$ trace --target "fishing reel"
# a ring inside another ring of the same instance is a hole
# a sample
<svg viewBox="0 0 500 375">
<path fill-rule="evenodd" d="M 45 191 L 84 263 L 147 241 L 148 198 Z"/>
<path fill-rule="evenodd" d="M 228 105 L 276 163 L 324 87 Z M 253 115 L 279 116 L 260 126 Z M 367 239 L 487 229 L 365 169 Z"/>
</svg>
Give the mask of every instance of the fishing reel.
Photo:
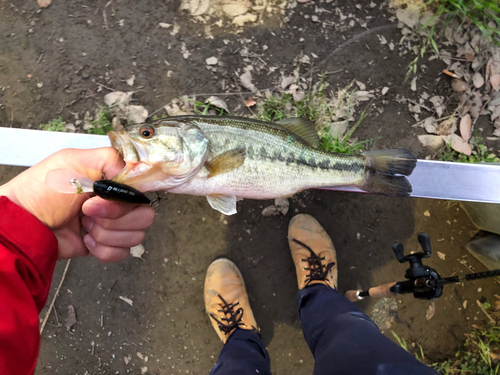
<svg viewBox="0 0 500 375">
<path fill-rule="evenodd" d="M 397 241 L 392 248 L 399 263 L 409 263 L 409 267 L 405 273 L 405 281 L 394 282 L 374 287 L 364 291 L 360 290 L 349 290 L 344 295 L 351 301 L 355 302 L 363 299 L 366 297 L 373 297 L 377 298 L 392 297 L 401 294 L 413 293 L 414 297 L 418 299 L 431 300 L 439 298 L 442 294 L 444 285 L 456 283 L 500 276 L 500 269 L 493 270 L 468 274 L 461 276 L 452 276 L 444 278 L 440 277 L 436 270 L 423 264 L 422 260 L 431 256 L 430 236 L 426 233 L 419 233 L 418 239 L 423 251 L 404 256 L 404 246 Z"/>
<path fill-rule="evenodd" d="M 422 263 L 422 258 L 430 258 L 432 251 L 430 241 L 430 236 L 426 233 L 418 233 L 418 241 L 424 252 L 413 253 L 405 256 L 403 243 L 395 242 L 392 248 L 398 261 L 403 264 L 409 262 L 409 267 L 404 274 L 407 281 L 398 282 L 390 288 L 391 293 L 402 294 L 413 293 L 414 297 L 420 299 L 434 300 L 438 298 L 442 295 L 443 285 L 438 282 L 441 278 L 435 269 L 427 266 Z"/>
</svg>

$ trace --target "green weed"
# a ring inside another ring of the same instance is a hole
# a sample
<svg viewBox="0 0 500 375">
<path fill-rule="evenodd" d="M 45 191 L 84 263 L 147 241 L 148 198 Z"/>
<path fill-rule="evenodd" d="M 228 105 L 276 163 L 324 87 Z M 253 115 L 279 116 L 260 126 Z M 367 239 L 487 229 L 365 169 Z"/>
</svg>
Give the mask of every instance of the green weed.
<svg viewBox="0 0 500 375">
<path fill-rule="evenodd" d="M 404 338 L 400 338 L 394 331 L 391 331 L 392 334 L 402 348 L 409 352 L 408 346 L 405 339 Z M 425 363 L 426 360 L 422 346 L 419 343 L 419 353 L 416 352 L 412 354 L 420 361 L 420 362 Z"/>
<path fill-rule="evenodd" d="M 89 134 L 106 135 L 109 131 L 113 130 L 112 125 L 112 120 L 113 116 L 109 106 L 105 106 L 96 110 L 95 119 L 91 123 L 93 127 L 85 131 L 85 133 Z M 40 129 L 47 131 L 66 132 L 67 130 L 65 123 L 60 116 L 59 118 L 50 121 L 49 123 L 40 125 Z"/>
<path fill-rule="evenodd" d="M 372 139 L 360 141 L 354 140 L 352 136 L 361 123 L 370 113 L 370 107 L 362 113 L 359 119 L 353 127 L 347 129 L 343 135 L 335 136 L 329 133 L 330 127 L 333 122 L 342 121 L 348 122 L 352 109 L 357 103 L 354 92 L 350 90 L 350 85 L 334 95 L 327 95 L 328 84 L 325 75 L 319 75 L 319 80 L 313 87 L 310 92 L 305 94 L 303 99 L 299 100 L 294 100 L 293 95 L 288 93 L 279 94 L 275 94 L 259 102 L 257 106 L 257 119 L 268 122 L 273 122 L 292 117 L 296 117 L 307 118 L 316 124 L 316 128 L 319 132 L 320 138 L 320 148 L 329 152 L 349 154 L 356 154 L 361 152 Z"/>
<path fill-rule="evenodd" d="M 433 364 L 433 367 L 442 374 L 461 374 L 496 375 L 500 374 L 500 364 L 493 364 L 491 353 L 497 353 L 500 349 L 500 326 L 489 326 L 484 329 L 472 331 L 462 347 L 456 352 L 454 357 L 442 362 Z"/>
<path fill-rule="evenodd" d="M 500 352 L 500 326 L 490 326 L 481 330 L 478 329 L 471 332 L 461 348 L 457 351 L 453 357 L 445 361 L 429 364 L 441 374 L 446 375 L 452 374 L 471 375 L 500 375 L 500 364 L 494 364 L 491 354 Z M 392 332 L 393 336 L 401 347 L 409 352 L 407 343 L 404 338 L 400 338 L 393 330 Z M 421 362 L 426 363 L 426 359 L 422 348 L 419 344 L 419 351 L 412 354 Z"/>
<path fill-rule="evenodd" d="M 63 132 L 67 131 L 65 124 L 65 123 L 60 116 L 59 118 L 51 120 L 46 124 L 40 124 L 40 128 L 41 130 L 59 132 Z"/>
<path fill-rule="evenodd" d="M 430 49 L 434 49 L 439 54 L 438 42 L 437 38 L 441 37 L 444 30 L 441 26 L 446 25 L 455 20 L 459 22 L 459 30 L 465 22 L 471 22 L 478 27 L 487 38 L 496 44 L 500 46 L 500 8 L 498 0 L 427 0 L 425 6 L 434 12 L 434 16 L 429 19 L 425 24 L 421 26 L 419 33 L 426 36 L 422 40 L 416 57 L 408 66 L 406 77 L 407 80 L 411 75 L 416 73 L 419 59 Z M 489 26 L 491 21 L 496 27 Z M 438 23 L 437 20 L 444 21 Z"/>
<path fill-rule="evenodd" d="M 494 153 L 490 153 L 486 145 L 480 143 L 483 141 L 483 137 L 475 137 L 473 142 L 470 142 L 474 145 L 474 149 L 470 156 L 460 153 L 452 149 L 450 144 L 446 144 L 445 149 L 438 154 L 438 159 L 442 161 L 447 161 L 467 163 L 485 163 L 500 162 L 500 160 Z"/>
<path fill-rule="evenodd" d="M 189 98 L 188 97 L 188 101 L 191 101 L 193 104 L 193 111 L 198 115 L 203 116 L 208 115 L 210 110 L 211 110 L 215 111 L 216 115 L 224 115 L 228 113 L 223 109 L 217 107 L 209 103 L 206 103 L 202 102 Z"/>
<path fill-rule="evenodd" d="M 113 130 L 112 124 L 112 120 L 113 116 L 109 106 L 104 106 L 96 111 L 95 120 L 91 122 L 94 127 L 86 131 L 89 134 L 106 135 L 109 131 Z"/>
</svg>

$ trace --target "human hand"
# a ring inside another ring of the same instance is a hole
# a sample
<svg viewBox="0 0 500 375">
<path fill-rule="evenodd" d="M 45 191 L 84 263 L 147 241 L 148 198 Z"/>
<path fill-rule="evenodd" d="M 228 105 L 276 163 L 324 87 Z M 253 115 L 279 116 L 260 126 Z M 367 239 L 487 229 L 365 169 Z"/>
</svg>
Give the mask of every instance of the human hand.
<svg viewBox="0 0 500 375">
<path fill-rule="evenodd" d="M 58 240 L 58 259 L 65 259 L 92 254 L 102 261 L 109 262 L 121 260 L 129 254 L 130 247 L 140 244 L 145 236 L 145 229 L 151 225 L 155 217 L 154 209 L 146 205 L 136 205 L 107 201 L 98 197 L 89 198 L 88 194 L 62 194 L 45 185 L 46 172 L 53 169 L 67 169 L 72 170 L 93 180 L 100 180 L 103 172 L 107 178 L 111 178 L 123 168 L 124 163 L 115 148 L 101 148 L 88 150 L 67 149 L 60 151 L 25 171 L 4 185 L 0 186 L 0 193 L 31 213 L 52 230 Z"/>
</svg>

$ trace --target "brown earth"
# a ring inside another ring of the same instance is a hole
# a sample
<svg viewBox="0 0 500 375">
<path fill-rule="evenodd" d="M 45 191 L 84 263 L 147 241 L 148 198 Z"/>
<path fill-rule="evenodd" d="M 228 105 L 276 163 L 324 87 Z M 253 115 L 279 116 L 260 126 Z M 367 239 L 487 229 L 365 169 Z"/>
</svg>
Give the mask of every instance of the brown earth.
<svg viewBox="0 0 500 375">
<path fill-rule="evenodd" d="M 245 277 L 252 304 L 272 359 L 273 374 L 312 374 L 313 360 L 302 337 L 295 305 L 296 281 L 286 239 L 287 224 L 296 212 L 313 214 L 332 236 L 337 249 L 341 292 L 404 279 L 405 266 L 397 263 L 390 246 L 397 240 L 407 243 L 408 250 L 417 250 L 416 234 L 426 230 L 431 236 L 434 249 L 447 255 L 443 261 L 436 254 L 426 262 L 443 276 L 470 272 L 459 260 L 478 270 L 485 269 L 466 252 L 464 246 L 476 230 L 458 204 L 426 199 L 398 199 L 317 190 L 305 192 L 293 197 L 287 216 L 265 217 L 260 214 L 272 201 L 242 201 L 237 215 L 223 218 L 201 197 L 169 195 L 157 210 L 158 217 L 146 236 L 144 260 L 131 258 L 117 264 L 103 264 L 91 258 L 73 260 L 65 279 L 51 316 L 43 334 L 37 374 L 190 374 L 209 373 L 222 346 L 209 323 L 203 304 L 204 271 L 213 259 L 223 255 L 235 261 Z M 374 138 L 374 147 L 408 147 L 420 157 L 427 155 L 415 136 L 424 132 L 411 127 L 414 121 L 403 104 L 395 101 L 396 96 L 419 98 L 403 80 L 412 54 L 400 56 L 398 42 L 401 36 L 395 26 L 363 37 L 327 58 L 344 41 L 366 30 L 356 21 L 351 28 L 349 21 L 356 18 L 366 21 L 369 29 L 393 23 L 385 7 L 370 7 L 370 1 L 300 4 L 285 11 L 289 23 L 276 13 L 263 14 L 263 24 L 241 28 L 211 26 L 214 39 L 206 39 L 204 26 L 179 9 L 180 1 L 114 1 L 106 8 L 107 1 L 56 1 L 48 8 L 39 12 L 35 1 L 0 1 L 0 125 L 33 128 L 59 116 L 72 122 L 74 113 L 92 112 L 108 91 L 97 83 L 119 90 L 130 90 L 125 81 L 135 73 L 135 97 L 152 112 L 182 94 L 238 91 L 236 74 L 246 65 L 254 65 L 254 84 L 260 89 L 280 84 L 282 74 L 291 74 L 301 53 L 306 54 L 326 73 L 332 89 L 342 88 L 356 78 L 372 89 L 390 88 L 387 95 L 374 101 L 377 108 L 355 133 L 361 139 Z M 420 343 L 431 362 L 451 354 L 464 338 L 464 333 L 486 320 L 474 301 L 483 297 L 492 302 L 499 287 L 493 281 L 484 281 L 445 287 L 444 296 L 435 302 L 436 314 L 429 322 L 425 316 L 430 303 L 407 296 L 398 297 L 398 316 L 390 329 L 412 343 Z M 447 79 L 438 76 L 443 63 L 426 60 L 427 72 L 419 74 L 419 89 L 434 94 L 448 93 Z M 75 306 L 78 321 L 70 332 L 58 324 L 64 320 L 69 303 Z M 0 167 L 0 182 L 5 182 L 20 172 L 22 168 Z M 224 64 L 213 72 L 206 69 L 205 60 L 214 55 Z M 50 301 L 66 264 L 60 263 L 56 268 Z M 178 35 L 157 26 L 159 22 L 181 25 Z M 397 44 L 394 51 L 379 43 L 378 34 Z M 228 99 L 230 109 L 242 102 L 236 95 Z M 361 301 L 360 305 L 369 313 L 375 301 Z M 183 42 L 191 55 L 185 60 L 181 51 Z M 120 295 L 134 300 L 133 307 L 119 299 Z M 349 17 L 341 22 L 337 9 Z M 311 15 L 317 15 L 320 22 L 312 22 Z M 241 54 L 242 47 L 250 52 L 246 57 Z M 104 28 L 103 10 L 109 26 Z M 310 67 L 301 67 L 304 75 Z M 130 354 L 129 364 L 123 359 Z"/>
</svg>

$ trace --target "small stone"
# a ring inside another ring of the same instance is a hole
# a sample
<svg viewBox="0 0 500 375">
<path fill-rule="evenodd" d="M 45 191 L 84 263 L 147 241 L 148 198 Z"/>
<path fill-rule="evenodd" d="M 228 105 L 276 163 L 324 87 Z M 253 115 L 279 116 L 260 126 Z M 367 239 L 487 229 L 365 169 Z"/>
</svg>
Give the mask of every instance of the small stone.
<svg viewBox="0 0 500 375">
<path fill-rule="evenodd" d="M 218 59 L 214 56 L 211 57 L 206 59 L 206 64 L 209 65 L 216 65 L 218 63 Z"/>
<path fill-rule="evenodd" d="M 430 217 L 430 213 L 427 209 L 424 213 L 424 216 L 429 217 Z"/>
</svg>

